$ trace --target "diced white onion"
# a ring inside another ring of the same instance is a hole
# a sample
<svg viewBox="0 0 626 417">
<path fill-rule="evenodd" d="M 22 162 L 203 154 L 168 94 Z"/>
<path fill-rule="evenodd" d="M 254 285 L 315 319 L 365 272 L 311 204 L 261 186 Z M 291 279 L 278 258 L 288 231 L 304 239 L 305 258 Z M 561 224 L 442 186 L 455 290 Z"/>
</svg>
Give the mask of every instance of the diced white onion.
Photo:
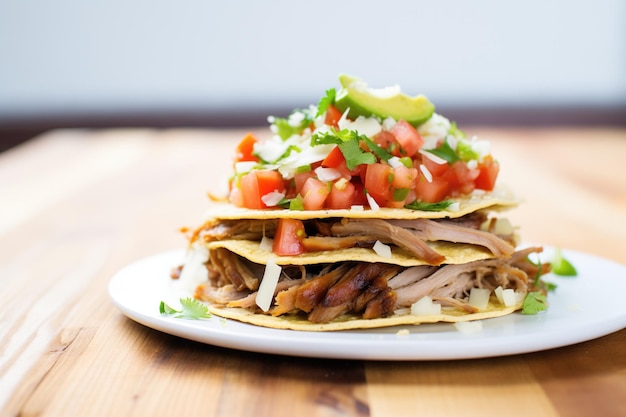
<svg viewBox="0 0 626 417">
<path fill-rule="evenodd" d="M 273 239 L 269 238 L 270 237 L 263 236 L 260 243 L 260 249 L 263 250 L 268 251 L 272 251 L 273 247 Z"/>
<path fill-rule="evenodd" d="M 273 207 L 277 205 L 285 196 L 285 193 L 280 192 L 276 191 L 273 191 L 261 197 L 262 202 L 267 206 L 269 207 Z"/>
<path fill-rule="evenodd" d="M 397 123 L 395 119 L 391 117 L 387 117 L 382 121 L 382 125 L 383 129 L 389 131 Z"/>
<path fill-rule="evenodd" d="M 474 320 L 476 321 L 455 322 L 454 327 L 460 332 L 466 334 L 470 334 L 482 331 L 483 327 L 481 321 Z"/>
<path fill-rule="evenodd" d="M 404 165 L 401 160 L 397 156 L 393 156 L 387 161 L 392 168 L 394 168 L 394 169 Z"/>
<path fill-rule="evenodd" d="M 460 210 L 460 203 L 458 202 L 454 202 L 448 206 L 447 210 L 451 211 L 456 212 Z"/>
<path fill-rule="evenodd" d="M 503 301 L 502 293 L 503 289 L 502 286 L 498 286 L 494 291 L 494 293 L 501 304 L 504 304 L 504 299 Z"/>
<path fill-rule="evenodd" d="M 351 211 L 363 211 L 364 209 L 363 205 L 352 205 L 350 208 Z"/>
<path fill-rule="evenodd" d="M 381 124 L 375 118 L 359 116 L 356 120 L 353 121 L 348 119 L 341 118 L 338 123 L 338 126 L 340 130 L 346 129 L 351 131 L 355 131 L 362 135 L 366 135 L 368 137 L 372 137 L 381 132 L 382 128 Z"/>
<path fill-rule="evenodd" d="M 507 307 L 511 307 L 517 305 L 520 300 L 519 293 L 517 293 L 512 289 L 504 289 L 500 286 L 493 290 L 500 303 Z"/>
<path fill-rule="evenodd" d="M 263 277 L 258 290 L 255 302 L 263 311 L 268 311 L 271 304 L 278 281 L 282 270 L 280 266 L 276 264 L 273 259 L 269 259 L 267 262 Z"/>
<path fill-rule="evenodd" d="M 243 162 L 239 162 L 235 163 L 234 167 L 236 175 L 237 174 L 242 174 L 247 173 L 253 170 L 258 164 L 257 162 L 253 161 L 241 161 Z"/>
<path fill-rule="evenodd" d="M 333 181 L 341 177 L 342 175 L 340 171 L 334 168 L 318 167 L 314 171 L 320 181 L 324 182 Z"/>
<path fill-rule="evenodd" d="M 387 245 L 377 240 L 373 246 L 373 250 L 380 256 L 384 258 L 391 258 L 392 254 L 390 246 Z"/>
<path fill-rule="evenodd" d="M 419 169 L 420 167 L 420 170 L 428 182 L 431 183 L 433 179 L 432 174 L 424 164 L 420 164 Z"/>
<path fill-rule="evenodd" d="M 433 303 L 431 296 L 424 296 L 419 300 L 411 305 L 411 314 L 421 316 L 426 316 L 437 315 L 441 314 L 441 304 Z"/>
<path fill-rule="evenodd" d="M 486 308 L 488 304 L 491 291 L 489 289 L 477 288 L 475 287 L 470 290 L 469 302 L 469 306 L 470 305 L 480 310 L 482 310 Z"/>
</svg>

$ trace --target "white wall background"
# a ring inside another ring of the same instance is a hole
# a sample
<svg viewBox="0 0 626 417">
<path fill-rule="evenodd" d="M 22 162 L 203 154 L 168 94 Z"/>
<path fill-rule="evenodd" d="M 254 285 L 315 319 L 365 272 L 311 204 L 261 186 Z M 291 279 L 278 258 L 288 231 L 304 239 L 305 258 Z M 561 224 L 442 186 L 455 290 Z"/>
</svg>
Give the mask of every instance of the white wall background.
<svg viewBox="0 0 626 417">
<path fill-rule="evenodd" d="M 469 106 L 478 105 L 527 106 L 540 105 L 597 106 L 626 105 L 626 0 L 529 0 L 512 2 L 497 0 L 383 1 L 363 0 L 253 1 L 233 0 L 217 2 L 206 0 L 0 0 L 0 119 L 49 114 L 169 110 L 197 110 L 284 105 L 300 107 L 317 100 L 327 88 L 337 85 L 337 75 L 343 71 L 362 77 L 375 87 L 399 83 L 408 94 L 426 93 L 435 104 Z"/>
</svg>

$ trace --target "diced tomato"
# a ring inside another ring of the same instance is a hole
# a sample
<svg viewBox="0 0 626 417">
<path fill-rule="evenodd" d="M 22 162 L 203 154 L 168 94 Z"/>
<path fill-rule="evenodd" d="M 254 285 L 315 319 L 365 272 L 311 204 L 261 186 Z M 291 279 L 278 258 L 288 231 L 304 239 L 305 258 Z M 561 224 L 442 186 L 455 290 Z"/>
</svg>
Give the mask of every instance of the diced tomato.
<svg viewBox="0 0 626 417">
<path fill-rule="evenodd" d="M 490 191 L 494 188 L 499 171 L 499 164 L 488 154 L 478 166 L 479 173 L 477 178 L 474 181 L 476 188 L 484 190 Z"/>
<path fill-rule="evenodd" d="M 391 183 L 393 179 L 392 176 L 391 167 L 388 165 L 380 163 L 374 163 L 367 166 L 364 185 L 367 192 L 380 206 L 386 206 L 387 201 L 391 200 L 392 188 Z"/>
<path fill-rule="evenodd" d="M 303 205 L 305 210 L 319 210 L 324 208 L 324 204 L 330 192 L 328 185 L 315 178 L 311 177 L 306 180 L 302 189 L 301 194 L 303 198 Z"/>
<path fill-rule="evenodd" d="M 353 205 L 355 192 L 356 188 L 354 184 L 344 179 L 340 179 L 332 185 L 330 192 L 325 203 L 326 208 L 333 209 L 348 209 Z"/>
<path fill-rule="evenodd" d="M 304 185 L 309 178 L 315 178 L 316 174 L 312 171 L 306 171 L 308 172 L 304 172 L 295 174 L 294 178 L 295 188 L 296 193 L 299 194 L 304 195 L 302 191 L 304 186 Z"/>
<path fill-rule="evenodd" d="M 424 176 L 421 176 L 416 183 L 416 198 L 424 202 L 431 203 L 439 202 L 443 200 L 447 197 L 449 190 L 448 182 L 444 179 L 438 178 L 433 178 L 432 181 L 428 181 Z"/>
<path fill-rule="evenodd" d="M 305 236 L 305 232 L 302 220 L 283 218 L 278 220 L 278 223 L 273 242 L 272 251 L 279 256 L 289 256 L 302 254 L 305 250 L 302 242 Z"/>
<path fill-rule="evenodd" d="M 239 143 L 236 150 L 235 162 L 252 161 L 258 162 L 260 160 L 253 153 L 254 149 L 254 145 L 258 142 L 257 138 L 251 133 L 248 133 Z"/>
<path fill-rule="evenodd" d="M 416 180 L 418 176 L 418 171 L 414 168 L 409 168 L 403 165 L 401 165 L 393 169 L 393 179 L 392 184 L 394 188 L 399 189 L 403 188 L 408 189 L 414 188 Z"/>
<path fill-rule="evenodd" d="M 352 205 L 357 205 L 366 206 L 368 202 L 366 197 L 364 184 L 358 179 L 353 179 L 351 183 L 354 185 L 355 189 L 354 193 L 354 197 Z"/>
<path fill-rule="evenodd" d="M 400 152 L 400 145 L 396 139 L 396 138 L 390 131 L 383 130 L 380 132 L 371 139 L 382 148 L 386 150 L 390 153 L 395 156 L 402 156 Z"/>
<path fill-rule="evenodd" d="M 285 192 L 285 186 L 284 181 L 280 173 L 276 171 L 266 170 L 262 171 L 253 171 L 247 174 L 243 175 L 240 181 L 241 187 L 241 193 L 244 207 L 255 209 L 262 209 L 267 207 L 262 200 L 263 196 L 274 191 Z"/>
<path fill-rule="evenodd" d="M 321 164 L 324 167 L 331 168 L 335 168 L 339 167 L 343 163 L 345 163 L 345 158 L 342 152 L 338 146 L 335 146 L 329 153 L 326 157 Z"/>
<path fill-rule="evenodd" d="M 431 174 L 436 177 L 441 176 L 449 169 L 449 163 L 446 161 L 442 164 L 437 163 L 427 156 L 422 156 L 421 161 L 422 159 L 422 164 L 426 167 Z"/>
<path fill-rule="evenodd" d="M 478 172 L 475 170 L 473 171 L 468 168 L 465 162 L 461 161 L 455 161 L 450 167 L 450 169 L 441 177 L 448 181 L 449 185 L 449 192 L 455 194 L 467 194 L 472 192 L 475 188 L 474 181 Z"/>
<path fill-rule="evenodd" d="M 338 127 L 338 122 L 342 116 L 342 112 L 333 105 L 329 105 L 326 111 L 324 124 L 332 126 L 337 127 Z"/>
<path fill-rule="evenodd" d="M 390 132 L 393 134 L 403 150 L 406 156 L 412 156 L 416 154 L 419 149 L 424 145 L 424 141 L 418 131 L 409 123 L 404 120 L 400 120 L 391 128 Z"/>
</svg>

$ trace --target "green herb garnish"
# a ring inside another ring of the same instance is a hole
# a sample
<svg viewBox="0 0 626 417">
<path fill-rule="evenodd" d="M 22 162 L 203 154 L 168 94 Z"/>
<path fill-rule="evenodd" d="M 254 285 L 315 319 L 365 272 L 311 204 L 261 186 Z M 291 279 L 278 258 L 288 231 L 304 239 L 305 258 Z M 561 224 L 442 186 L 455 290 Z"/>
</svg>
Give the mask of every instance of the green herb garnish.
<svg viewBox="0 0 626 417">
<path fill-rule="evenodd" d="M 318 104 L 317 108 L 317 112 L 315 117 L 320 117 L 318 116 L 324 115 L 330 105 L 334 103 L 336 98 L 336 92 L 335 88 L 330 88 L 332 89 L 327 90 L 324 97 L 321 98 Z"/>
<path fill-rule="evenodd" d="M 405 208 L 413 210 L 426 211 L 441 211 L 447 209 L 454 202 L 450 200 L 446 200 L 439 202 L 435 203 L 431 203 L 421 202 L 417 200 L 404 206 Z"/>
<path fill-rule="evenodd" d="M 160 314 L 164 316 L 177 318 L 190 319 L 196 319 L 211 318 L 212 316 L 209 312 L 207 306 L 196 300 L 190 297 L 180 299 L 181 306 L 181 310 L 178 310 L 170 306 L 163 301 L 161 301 L 159 308 Z"/>
<path fill-rule="evenodd" d="M 539 312 L 547 309 L 548 305 L 546 296 L 540 292 L 529 292 L 524 299 L 522 308 L 521 313 L 527 315 L 533 315 Z"/>
<path fill-rule="evenodd" d="M 577 272 L 576 268 L 564 257 L 560 248 L 555 249 L 554 257 L 551 263 L 551 270 L 555 275 L 564 276 L 576 276 Z"/>
<path fill-rule="evenodd" d="M 446 139 L 439 147 L 432 149 L 426 149 L 425 151 L 433 154 L 445 160 L 450 164 L 452 164 L 460 159 L 459 155 L 455 151 L 449 144 Z"/>
<path fill-rule="evenodd" d="M 331 132 L 319 133 L 312 136 L 311 141 L 312 146 L 323 144 L 337 144 L 343 155 L 346 161 L 346 167 L 350 170 L 361 164 L 371 164 L 376 162 L 377 160 L 375 155 L 360 148 L 360 141 L 370 140 L 366 136 L 360 135 L 355 131 L 350 131 L 345 129 L 340 131 L 332 130 Z"/>
<path fill-rule="evenodd" d="M 308 110 L 294 110 L 288 118 L 271 117 L 271 124 L 275 127 L 277 135 L 284 140 L 285 140 L 294 135 L 299 135 L 314 122 Z M 303 119 L 296 124 L 294 126 L 293 117 L 296 113 Z"/>
</svg>

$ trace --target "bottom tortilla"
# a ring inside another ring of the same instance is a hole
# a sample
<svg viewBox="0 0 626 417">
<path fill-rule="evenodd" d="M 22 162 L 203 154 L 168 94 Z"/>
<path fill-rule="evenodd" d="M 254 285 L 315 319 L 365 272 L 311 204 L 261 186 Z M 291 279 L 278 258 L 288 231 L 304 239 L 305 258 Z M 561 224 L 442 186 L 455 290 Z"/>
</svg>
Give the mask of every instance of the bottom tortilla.
<svg viewBox="0 0 626 417">
<path fill-rule="evenodd" d="M 334 331 L 390 327 L 404 325 L 414 325 L 445 322 L 450 323 L 480 320 L 499 317 L 511 314 L 522 307 L 521 302 L 517 305 L 508 307 L 490 302 L 486 308 L 476 313 L 468 313 L 457 310 L 443 310 L 442 314 L 432 315 L 397 314 L 386 318 L 364 319 L 357 316 L 344 315 L 328 323 L 312 323 L 302 316 L 285 314 L 277 317 L 269 315 L 256 313 L 240 308 L 231 308 L 208 305 L 209 311 L 216 316 L 259 326 L 278 329 L 305 331 Z"/>
</svg>

